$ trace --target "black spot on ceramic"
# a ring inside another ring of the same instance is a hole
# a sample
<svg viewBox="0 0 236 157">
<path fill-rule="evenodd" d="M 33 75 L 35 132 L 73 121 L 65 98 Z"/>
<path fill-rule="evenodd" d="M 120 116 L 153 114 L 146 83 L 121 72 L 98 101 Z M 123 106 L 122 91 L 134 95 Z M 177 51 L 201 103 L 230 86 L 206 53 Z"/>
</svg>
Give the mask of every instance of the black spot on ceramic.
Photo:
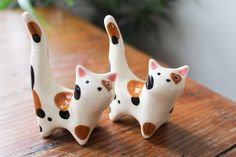
<svg viewBox="0 0 236 157">
<path fill-rule="evenodd" d="M 116 99 L 116 95 L 115 93 L 114 100 Z"/>
<path fill-rule="evenodd" d="M 35 43 L 39 43 L 41 40 L 40 36 L 37 34 L 33 34 L 32 37 Z"/>
<path fill-rule="evenodd" d="M 50 117 L 48 117 L 48 121 L 52 121 L 52 118 Z"/>
<path fill-rule="evenodd" d="M 89 80 L 85 80 L 87 81 L 84 83 L 88 84 L 89 82 Z"/>
<path fill-rule="evenodd" d="M 36 115 L 41 118 L 44 118 L 45 116 L 45 112 L 40 108 L 36 110 Z"/>
<path fill-rule="evenodd" d="M 146 81 L 146 88 L 149 90 L 153 88 L 154 82 L 153 76 L 149 75 L 148 76 L 148 77 Z"/>
<path fill-rule="evenodd" d="M 64 111 L 60 110 L 59 113 L 60 117 L 63 119 L 69 119 L 70 115 L 69 111 Z"/>
<path fill-rule="evenodd" d="M 74 97 L 76 100 L 80 99 L 81 95 L 81 91 L 80 88 L 76 83 L 74 91 Z"/>
<path fill-rule="evenodd" d="M 138 97 L 131 97 L 131 102 L 136 106 L 138 106 L 140 102 L 140 98 Z"/>
<path fill-rule="evenodd" d="M 158 71 L 157 75 L 161 75 L 160 71 L 159 73 Z"/>
<path fill-rule="evenodd" d="M 166 79 L 167 83 L 168 82 L 172 81 L 170 79 Z"/>
<path fill-rule="evenodd" d="M 39 131 L 42 132 L 43 131 L 41 126 L 39 124 Z"/>
<path fill-rule="evenodd" d="M 120 104 L 120 100 L 118 100 L 119 105 Z"/>
<path fill-rule="evenodd" d="M 118 38 L 116 36 L 112 36 L 111 38 L 112 42 L 114 45 L 118 44 Z"/>
<path fill-rule="evenodd" d="M 31 87 L 33 91 L 35 80 L 34 70 L 32 66 L 31 67 Z"/>
<path fill-rule="evenodd" d="M 100 87 L 98 87 L 97 90 L 100 91 L 103 89 Z"/>
</svg>

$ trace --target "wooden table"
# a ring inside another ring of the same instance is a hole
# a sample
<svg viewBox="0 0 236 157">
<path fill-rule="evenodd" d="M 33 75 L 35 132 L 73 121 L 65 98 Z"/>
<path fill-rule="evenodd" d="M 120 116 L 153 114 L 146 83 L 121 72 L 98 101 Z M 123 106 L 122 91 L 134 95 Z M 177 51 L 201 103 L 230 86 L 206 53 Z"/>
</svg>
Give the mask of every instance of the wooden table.
<svg viewBox="0 0 236 157">
<path fill-rule="evenodd" d="M 108 120 L 108 114 L 106 109 L 97 127 L 92 134 L 88 143 L 84 146 L 78 145 L 68 131 L 62 130 L 57 131 L 53 136 L 47 139 L 41 138 L 38 127 L 36 123 L 33 101 L 31 96 L 29 67 L 30 45 L 30 41 L 20 17 L 21 11 L 2 11 L 0 14 L 0 65 L 0 103 L 1 107 L 0 114 L 0 156 L 46 156 L 50 155 L 54 156 L 111 156 L 115 155 L 132 156 L 236 156 L 236 108 L 235 103 L 213 92 L 192 80 L 188 79 L 185 91 L 182 96 L 176 103 L 175 109 L 169 122 L 161 127 L 150 139 L 145 140 L 141 137 L 139 125 L 134 119 L 127 117 L 117 123 L 113 123 Z M 58 82 L 73 89 L 75 76 L 74 69 L 77 64 L 81 64 L 96 72 L 106 72 L 108 68 L 108 39 L 103 29 L 102 31 L 94 26 L 76 17 L 57 9 L 39 9 L 39 13 L 48 23 L 45 27 L 49 45 L 50 55 L 50 62 L 54 76 Z M 137 75 L 144 79 L 147 73 L 147 64 L 149 56 L 130 46 L 126 46 L 127 57 L 129 65 Z"/>
</svg>

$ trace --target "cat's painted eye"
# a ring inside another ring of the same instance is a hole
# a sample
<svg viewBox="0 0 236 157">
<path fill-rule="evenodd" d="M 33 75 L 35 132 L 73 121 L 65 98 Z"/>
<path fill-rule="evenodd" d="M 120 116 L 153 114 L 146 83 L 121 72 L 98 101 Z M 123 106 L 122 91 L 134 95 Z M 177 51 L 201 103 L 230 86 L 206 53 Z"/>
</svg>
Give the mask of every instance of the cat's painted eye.
<svg viewBox="0 0 236 157">
<path fill-rule="evenodd" d="M 157 75 L 161 75 L 160 71 L 159 73 L 158 71 Z"/>
<path fill-rule="evenodd" d="M 79 100 L 81 96 L 81 90 L 79 86 L 80 85 L 75 84 L 74 94 L 74 98 L 77 100 Z"/>
<path fill-rule="evenodd" d="M 89 80 L 86 80 L 85 83 L 88 84 L 89 82 Z"/>
<path fill-rule="evenodd" d="M 172 81 L 170 79 L 166 79 L 167 83 L 168 82 Z"/>
</svg>

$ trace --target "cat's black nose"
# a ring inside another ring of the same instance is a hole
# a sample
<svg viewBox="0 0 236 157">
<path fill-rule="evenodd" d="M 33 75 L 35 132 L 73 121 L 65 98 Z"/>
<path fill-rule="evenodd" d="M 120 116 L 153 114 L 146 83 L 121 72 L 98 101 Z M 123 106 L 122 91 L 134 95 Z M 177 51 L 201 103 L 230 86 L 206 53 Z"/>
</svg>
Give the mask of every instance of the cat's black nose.
<svg viewBox="0 0 236 157">
<path fill-rule="evenodd" d="M 170 79 L 166 79 L 167 83 L 168 82 L 172 81 Z"/>
<path fill-rule="evenodd" d="M 100 91 L 103 89 L 100 87 L 98 87 L 97 90 Z"/>
</svg>

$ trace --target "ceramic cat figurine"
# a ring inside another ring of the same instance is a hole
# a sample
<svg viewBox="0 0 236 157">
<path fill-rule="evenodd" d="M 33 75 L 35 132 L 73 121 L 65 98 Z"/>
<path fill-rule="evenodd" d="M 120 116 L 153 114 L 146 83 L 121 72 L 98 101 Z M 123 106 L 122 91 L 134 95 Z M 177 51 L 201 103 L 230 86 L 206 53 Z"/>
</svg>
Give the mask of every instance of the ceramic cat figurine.
<svg viewBox="0 0 236 157">
<path fill-rule="evenodd" d="M 116 95 L 113 101 L 110 105 L 110 111 L 109 116 L 110 120 L 114 121 L 118 119 L 124 115 L 130 115 L 137 119 L 140 124 L 142 136 L 145 138 L 149 138 L 160 126 L 168 120 L 170 114 L 173 110 L 174 103 L 176 99 L 182 92 L 184 88 L 186 78 L 189 71 L 189 67 L 185 65 L 179 68 L 174 69 L 168 68 L 163 67 L 154 60 L 153 59 L 149 59 L 148 76 L 146 81 L 140 79 L 134 75 L 128 66 L 126 60 L 125 56 L 124 45 L 122 37 L 115 20 L 112 16 L 109 15 L 104 18 L 104 24 L 109 37 L 110 44 L 109 45 L 109 54 L 110 70 L 117 73 L 117 79 L 115 85 L 115 93 Z"/>
<path fill-rule="evenodd" d="M 29 13 L 26 12 L 22 14 L 22 18 L 26 26 L 31 38 L 31 76 L 32 90 L 36 113 L 40 131 L 43 137 L 48 137 L 56 128 L 64 128 L 70 131 L 79 144 L 84 145 L 87 141 L 90 135 L 97 123 L 103 111 L 111 102 L 114 96 L 114 82 L 116 78 L 116 73 L 96 74 L 79 65 L 76 68 L 76 78 L 74 91 L 64 87 L 56 83 L 50 70 L 47 47 L 46 38 L 41 26 L 39 24 Z"/>
</svg>

